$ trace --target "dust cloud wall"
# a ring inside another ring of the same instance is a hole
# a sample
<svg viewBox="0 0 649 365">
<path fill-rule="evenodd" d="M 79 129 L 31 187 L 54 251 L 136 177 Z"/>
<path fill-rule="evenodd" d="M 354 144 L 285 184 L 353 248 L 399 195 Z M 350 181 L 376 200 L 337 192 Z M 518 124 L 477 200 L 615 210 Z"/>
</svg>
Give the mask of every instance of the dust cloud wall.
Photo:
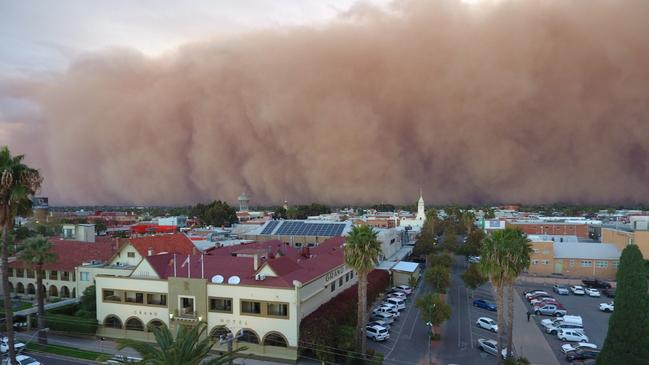
<svg viewBox="0 0 649 365">
<path fill-rule="evenodd" d="M 1 137 L 16 152 L 26 153 L 46 178 L 44 193 L 60 204 L 123 203 L 146 204 L 181 204 L 218 199 L 232 200 L 246 190 L 258 205 L 319 201 L 332 204 L 384 202 L 415 202 L 421 184 L 427 203 L 523 202 L 628 203 L 647 202 L 649 183 L 649 1 L 560 0 L 534 1 L 487 1 L 474 5 L 445 0 L 439 1 L 396 1 L 388 11 L 361 4 L 324 26 L 263 29 L 222 40 L 188 44 L 159 57 L 148 57 L 132 49 L 111 49 L 77 58 L 65 72 L 23 80 L 4 80 L 0 95 L 27 102 L 36 110 L 16 116 L 5 112 Z"/>
</svg>

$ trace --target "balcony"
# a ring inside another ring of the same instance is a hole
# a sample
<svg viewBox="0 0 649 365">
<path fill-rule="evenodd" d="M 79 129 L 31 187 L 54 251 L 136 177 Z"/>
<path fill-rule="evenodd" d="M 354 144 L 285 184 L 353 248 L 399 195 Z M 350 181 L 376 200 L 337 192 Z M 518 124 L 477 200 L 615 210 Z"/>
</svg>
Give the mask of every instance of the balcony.
<svg viewBox="0 0 649 365">
<path fill-rule="evenodd" d="M 170 314 L 170 319 L 172 320 L 188 322 L 198 322 L 202 321 L 202 317 L 197 315 L 199 314 L 195 311 L 194 311 L 192 307 L 187 307 L 174 310 L 173 314 Z"/>
</svg>

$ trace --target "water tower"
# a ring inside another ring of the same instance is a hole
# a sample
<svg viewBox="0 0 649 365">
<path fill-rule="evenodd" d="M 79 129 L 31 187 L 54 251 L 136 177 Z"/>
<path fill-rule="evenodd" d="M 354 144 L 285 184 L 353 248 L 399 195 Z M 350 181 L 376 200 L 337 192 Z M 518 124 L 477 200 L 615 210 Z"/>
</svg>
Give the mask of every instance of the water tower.
<svg viewBox="0 0 649 365">
<path fill-rule="evenodd" d="M 249 198 L 246 194 L 245 192 L 238 197 L 239 205 L 239 211 L 244 212 L 249 210 Z"/>
</svg>

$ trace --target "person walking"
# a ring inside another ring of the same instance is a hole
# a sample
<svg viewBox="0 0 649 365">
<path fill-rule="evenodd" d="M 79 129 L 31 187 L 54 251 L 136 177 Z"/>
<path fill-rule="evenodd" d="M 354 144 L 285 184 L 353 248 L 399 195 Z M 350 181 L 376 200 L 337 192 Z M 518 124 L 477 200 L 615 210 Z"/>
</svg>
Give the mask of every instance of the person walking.
<svg viewBox="0 0 649 365">
<path fill-rule="evenodd" d="M 527 321 L 530 322 L 531 312 L 529 311 L 527 311 Z"/>
</svg>

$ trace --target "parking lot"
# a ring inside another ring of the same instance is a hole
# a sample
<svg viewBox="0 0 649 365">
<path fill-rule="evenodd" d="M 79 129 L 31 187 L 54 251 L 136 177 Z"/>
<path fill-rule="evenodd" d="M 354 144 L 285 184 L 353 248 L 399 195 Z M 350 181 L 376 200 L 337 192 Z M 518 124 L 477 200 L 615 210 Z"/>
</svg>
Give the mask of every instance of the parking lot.
<svg viewBox="0 0 649 365">
<path fill-rule="evenodd" d="M 470 348 L 477 349 L 477 340 L 480 338 L 491 340 L 497 340 L 497 334 L 477 326 L 476 321 L 481 317 L 487 317 L 497 322 L 497 312 L 473 306 L 472 303 L 474 299 L 483 299 L 495 304 L 495 300 L 490 285 L 485 285 L 475 290 L 473 294 L 473 298 L 470 298 L 468 305 L 470 306 L 469 311 L 469 322 L 471 325 L 470 344 Z M 506 328 L 500 329 L 499 327 L 499 331 L 503 331 L 505 333 Z"/>
<path fill-rule="evenodd" d="M 603 295 L 598 298 L 588 296 L 562 295 L 554 293 L 551 285 L 518 285 L 516 289 L 521 296 L 523 292 L 536 289 L 543 290 L 558 300 L 566 309 L 568 315 L 577 315 L 582 317 L 584 330 L 590 341 L 590 342 L 596 344 L 600 349 L 603 344 L 608 330 L 608 321 L 611 314 L 603 312 L 599 310 L 599 304 L 613 300 Z M 547 334 L 544 328 L 541 324 L 540 320 L 553 317 L 532 315 L 532 319 L 537 323 L 560 363 L 567 363 L 565 356 L 561 350 L 561 346 L 568 342 L 562 342 L 554 335 Z"/>
</svg>

